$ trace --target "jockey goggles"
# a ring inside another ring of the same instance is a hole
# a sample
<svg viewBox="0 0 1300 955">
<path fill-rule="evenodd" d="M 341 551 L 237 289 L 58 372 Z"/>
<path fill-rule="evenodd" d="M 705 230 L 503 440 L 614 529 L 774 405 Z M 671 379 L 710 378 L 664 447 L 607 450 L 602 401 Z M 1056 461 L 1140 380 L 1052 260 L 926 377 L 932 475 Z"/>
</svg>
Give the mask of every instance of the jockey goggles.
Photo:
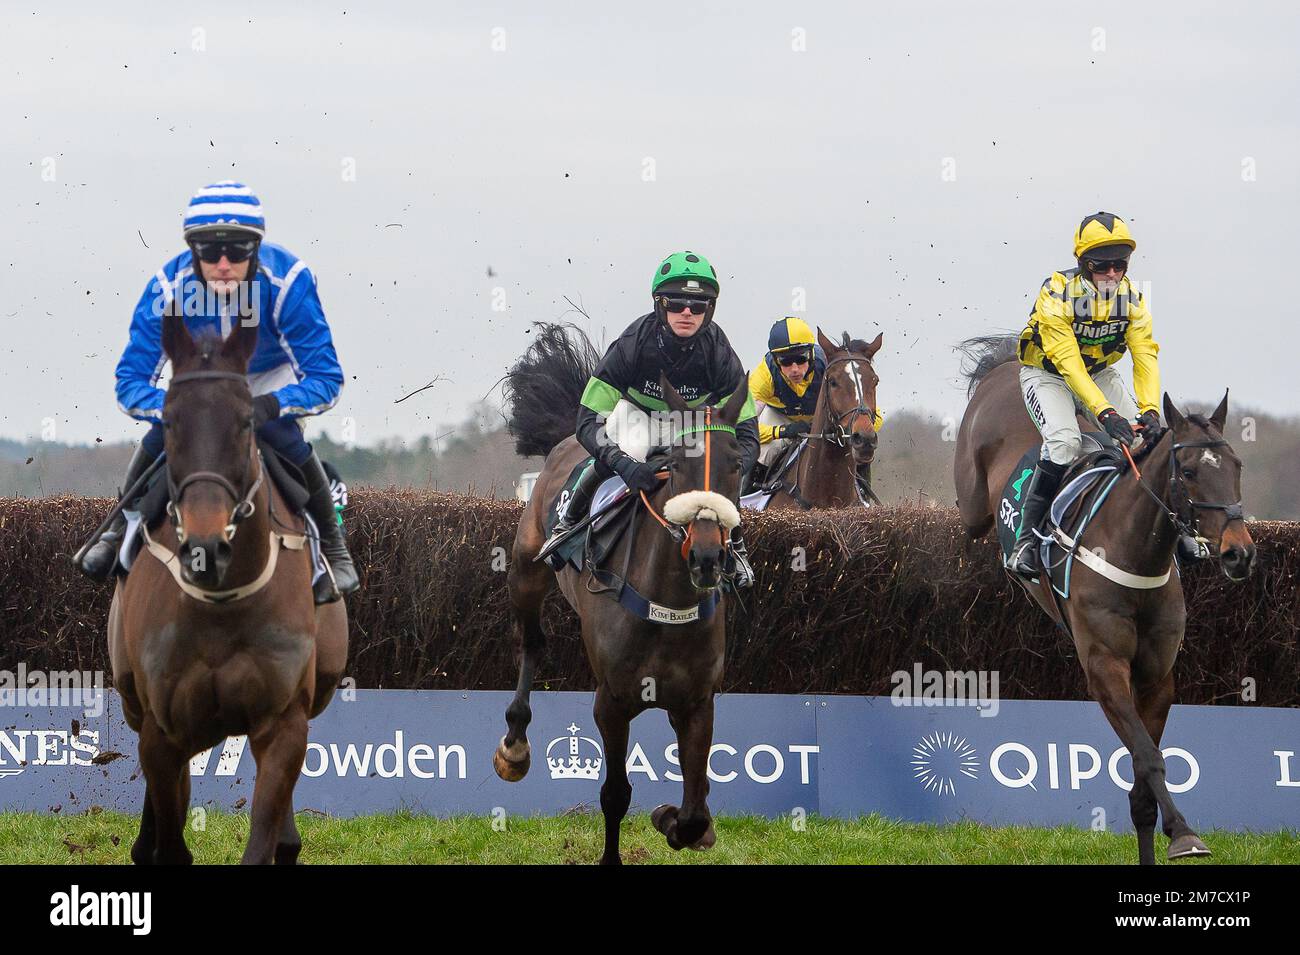
<svg viewBox="0 0 1300 955">
<path fill-rule="evenodd" d="M 1128 260 L 1123 258 L 1117 259 L 1095 260 L 1084 258 L 1085 267 L 1091 272 L 1100 274 L 1105 273 L 1113 269 L 1118 272 L 1124 272 L 1128 266 Z"/>
<path fill-rule="evenodd" d="M 790 350 L 777 353 L 773 356 L 779 365 L 786 367 L 796 364 L 802 364 L 810 362 L 810 352 L 806 349 L 800 349 L 798 350 Z"/>
<path fill-rule="evenodd" d="M 702 315 L 708 308 L 711 300 L 675 295 L 662 295 L 662 300 L 667 311 L 673 313 L 685 312 L 688 308 L 694 315 Z"/>
<path fill-rule="evenodd" d="M 258 239 L 236 240 L 195 240 L 191 241 L 190 245 L 196 257 L 206 264 L 216 264 L 224 255 L 231 264 L 241 263 L 251 258 L 257 249 Z"/>
</svg>

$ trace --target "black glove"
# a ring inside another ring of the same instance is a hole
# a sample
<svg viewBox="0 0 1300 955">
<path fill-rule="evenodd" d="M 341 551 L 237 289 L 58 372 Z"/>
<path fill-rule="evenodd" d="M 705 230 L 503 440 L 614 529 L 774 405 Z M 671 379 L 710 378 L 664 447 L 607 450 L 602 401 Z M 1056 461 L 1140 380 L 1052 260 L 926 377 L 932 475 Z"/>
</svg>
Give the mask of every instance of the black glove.
<svg viewBox="0 0 1300 955">
<path fill-rule="evenodd" d="M 254 420 L 254 428 L 259 428 L 270 420 L 278 418 L 280 414 L 280 403 L 274 394 L 267 393 L 253 398 Z"/>
<path fill-rule="evenodd" d="M 1137 439 L 1131 424 L 1112 408 L 1108 408 L 1098 416 L 1098 421 L 1113 439 L 1127 446 L 1131 446 Z"/>
<path fill-rule="evenodd" d="M 776 435 L 777 439 L 796 439 L 808 435 L 811 431 L 810 423 L 806 422 L 796 422 L 780 426 L 777 430 Z"/>
<path fill-rule="evenodd" d="M 1161 431 L 1159 416 L 1155 410 L 1148 410 L 1140 415 L 1137 421 L 1137 432 L 1142 436 L 1144 443 L 1152 444 L 1159 438 Z"/>
<path fill-rule="evenodd" d="M 660 481 L 653 466 L 625 455 L 620 457 L 613 463 L 612 468 L 632 490 L 651 492 L 658 489 Z"/>
</svg>

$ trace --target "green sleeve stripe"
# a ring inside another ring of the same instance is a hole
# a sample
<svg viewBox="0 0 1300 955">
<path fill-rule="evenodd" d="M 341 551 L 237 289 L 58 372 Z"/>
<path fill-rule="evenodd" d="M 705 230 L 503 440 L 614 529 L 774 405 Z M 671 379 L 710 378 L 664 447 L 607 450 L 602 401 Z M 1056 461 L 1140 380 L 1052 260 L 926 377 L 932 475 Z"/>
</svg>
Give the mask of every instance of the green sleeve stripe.
<svg viewBox="0 0 1300 955">
<path fill-rule="evenodd" d="M 589 380 L 581 398 L 580 404 L 598 414 L 607 415 L 612 411 L 621 397 L 620 392 L 609 384 L 593 376 Z"/>
</svg>

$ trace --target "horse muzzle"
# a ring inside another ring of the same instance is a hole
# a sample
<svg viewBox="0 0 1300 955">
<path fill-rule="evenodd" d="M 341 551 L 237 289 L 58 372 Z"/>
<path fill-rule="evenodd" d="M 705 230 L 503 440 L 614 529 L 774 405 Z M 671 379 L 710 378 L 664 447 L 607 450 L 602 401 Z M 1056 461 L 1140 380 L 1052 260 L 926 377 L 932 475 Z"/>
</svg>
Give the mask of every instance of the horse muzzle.
<svg viewBox="0 0 1300 955">
<path fill-rule="evenodd" d="M 712 590 L 720 585 L 725 554 L 720 542 L 716 544 L 696 544 L 690 547 L 687 557 L 690 579 L 693 586 L 698 590 L 704 592 Z"/>
<path fill-rule="evenodd" d="M 1235 582 L 1242 582 L 1253 572 L 1255 564 L 1256 549 L 1253 542 L 1241 543 L 1229 543 L 1225 542 L 1221 545 L 1219 556 L 1221 569 L 1227 578 Z"/>
<path fill-rule="evenodd" d="M 867 433 L 855 431 L 850 440 L 850 447 L 856 464 L 863 465 L 872 463 L 878 446 L 878 434 L 873 430 Z"/>
<path fill-rule="evenodd" d="M 230 540 L 223 534 L 199 537 L 190 534 L 181 545 L 178 552 L 182 578 L 188 583 L 203 589 L 216 590 L 221 588 L 233 555 L 233 550 Z"/>
</svg>

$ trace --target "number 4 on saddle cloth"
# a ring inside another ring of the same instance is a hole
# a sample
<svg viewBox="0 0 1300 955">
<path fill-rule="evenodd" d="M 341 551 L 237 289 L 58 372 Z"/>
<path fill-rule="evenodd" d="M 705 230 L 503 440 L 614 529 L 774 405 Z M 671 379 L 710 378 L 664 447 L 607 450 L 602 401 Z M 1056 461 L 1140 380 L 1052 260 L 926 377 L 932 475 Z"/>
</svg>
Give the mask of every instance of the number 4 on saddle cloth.
<svg viewBox="0 0 1300 955">
<path fill-rule="evenodd" d="M 1120 448 L 1104 433 L 1084 432 L 1082 453 L 1064 476 L 1060 490 L 1050 506 L 1047 519 L 1048 527 L 1033 529 L 1039 538 L 1040 556 L 1053 590 L 1062 599 L 1069 598 L 1071 573 L 1076 559 L 1103 576 L 1129 587 L 1146 588 L 1163 585 L 1168 576 L 1148 578 L 1128 574 L 1108 563 L 1099 555 L 1078 543 L 1081 536 L 1103 506 L 1112 488 L 1129 467 Z M 1002 492 L 995 520 L 1004 568 L 1014 547 L 1020 521 L 1021 503 L 1041 450 L 1035 445 L 1018 463 Z"/>
<path fill-rule="evenodd" d="M 580 572 L 588 561 L 597 566 L 603 564 L 630 524 L 636 507 L 631 506 L 637 498 L 620 477 L 614 476 L 601 483 L 592 500 L 589 512 L 557 546 L 546 559 L 557 572 L 569 564 Z M 584 471 L 593 464 L 593 459 L 589 457 L 579 462 L 572 470 L 553 506 L 547 511 L 543 528 L 547 539 L 551 536 L 567 505 L 574 488 Z"/>
<path fill-rule="evenodd" d="M 119 549 L 115 572 L 123 577 L 128 573 L 145 541 L 144 529 L 153 534 L 166 516 L 170 496 L 165 466 L 158 468 L 143 492 L 132 501 L 123 501 L 123 513 L 128 524 Z M 318 533 L 312 517 L 306 510 L 309 493 L 302 478 L 293 464 L 281 456 L 269 445 L 259 439 L 258 445 L 265 468 L 292 514 L 305 519 L 313 566 L 312 581 L 313 586 L 327 571 L 326 561 L 320 550 Z M 323 461 L 335 504 L 335 512 L 340 515 L 347 502 L 347 488 L 332 465 Z"/>
</svg>

